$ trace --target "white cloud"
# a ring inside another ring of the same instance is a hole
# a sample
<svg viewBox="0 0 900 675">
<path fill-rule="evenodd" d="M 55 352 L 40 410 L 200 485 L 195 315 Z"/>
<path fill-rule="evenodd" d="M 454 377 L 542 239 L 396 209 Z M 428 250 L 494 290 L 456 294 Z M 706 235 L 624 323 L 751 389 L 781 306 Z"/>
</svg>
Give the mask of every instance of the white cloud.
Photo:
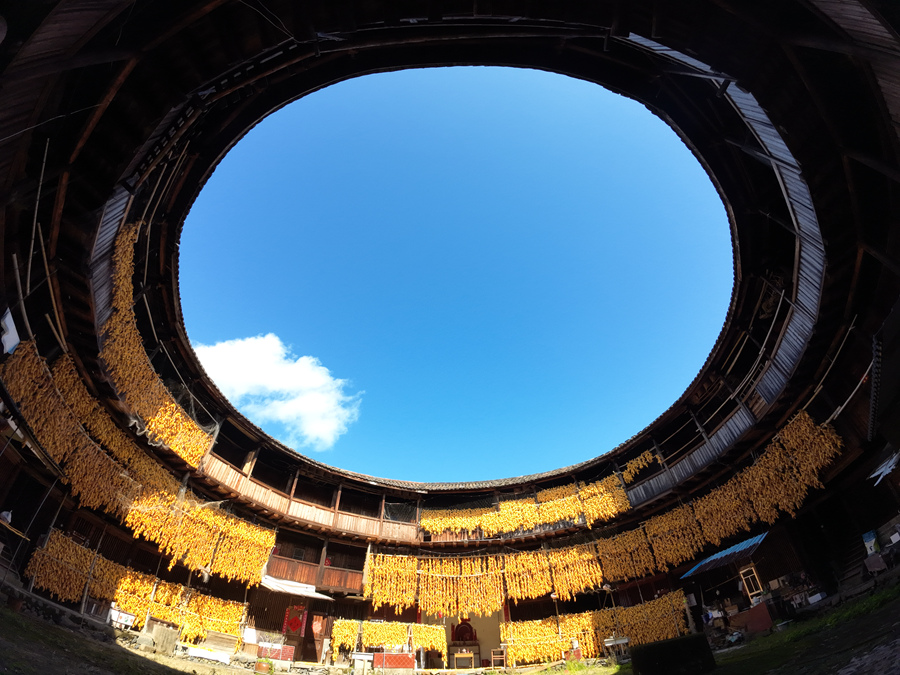
<svg viewBox="0 0 900 675">
<path fill-rule="evenodd" d="M 334 378 L 328 369 L 312 356 L 295 356 L 277 335 L 270 334 L 225 341 L 210 345 L 195 344 L 195 350 L 204 368 L 221 391 L 238 409 L 288 445 L 323 450 L 329 449 L 358 417 L 361 392 L 351 395 L 345 394 L 346 380 Z"/>
</svg>

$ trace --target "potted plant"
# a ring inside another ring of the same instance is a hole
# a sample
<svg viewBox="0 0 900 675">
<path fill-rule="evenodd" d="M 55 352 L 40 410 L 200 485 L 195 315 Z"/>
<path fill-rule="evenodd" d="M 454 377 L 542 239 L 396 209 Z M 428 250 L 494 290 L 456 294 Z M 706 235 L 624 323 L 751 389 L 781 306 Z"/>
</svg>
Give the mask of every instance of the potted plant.
<svg viewBox="0 0 900 675">
<path fill-rule="evenodd" d="M 258 673 L 263 674 L 270 673 L 274 672 L 274 665 L 272 660 L 266 657 L 262 657 L 257 659 L 255 666 L 254 673 Z"/>
</svg>

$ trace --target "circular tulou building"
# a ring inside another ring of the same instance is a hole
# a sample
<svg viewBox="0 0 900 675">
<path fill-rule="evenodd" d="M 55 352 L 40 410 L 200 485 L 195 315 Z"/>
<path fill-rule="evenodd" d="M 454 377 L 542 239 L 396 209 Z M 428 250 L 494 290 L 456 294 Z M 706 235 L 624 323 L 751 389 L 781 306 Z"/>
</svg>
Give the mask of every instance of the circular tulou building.
<svg viewBox="0 0 900 675">
<path fill-rule="evenodd" d="M 636 646 L 706 629 L 712 640 L 724 625 L 763 630 L 884 568 L 900 531 L 900 454 L 900 14 L 889 0 L 787 0 L 741 3 L 718 0 L 551 2 L 200 0 L 36 0 L 0 5 L 0 312 L 2 319 L 0 498 L 3 584 L 12 592 L 46 598 L 84 615 L 152 631 L 170 630 L 205 655 L 238 652 L 292 661 L 345 662 L 352 654 L 375 651 L 374 664 L 388 667 L 510 665 L 558 659 L 577 642 L 584 657 L 617 648 L 603 643 L 612 634 Z M 178 272 L 179 237 L 188 210 L 222 157 L 262 118 L 310 92 L 364 74 L 437 65 L 495 65 L 535 68 L 585 79 L 636 100 L 668 123 L 701 162 L 725 202 L 734 248 L 735 284 L 724 328 L 697 377 L 665 413 L 627 442 L 585 462 L 540 474 L 461 483 L 419 483 L 353 473 L 308 458 L 270 438 L 233 408 L 198 364 L 181 319 Z"/>
</svg>

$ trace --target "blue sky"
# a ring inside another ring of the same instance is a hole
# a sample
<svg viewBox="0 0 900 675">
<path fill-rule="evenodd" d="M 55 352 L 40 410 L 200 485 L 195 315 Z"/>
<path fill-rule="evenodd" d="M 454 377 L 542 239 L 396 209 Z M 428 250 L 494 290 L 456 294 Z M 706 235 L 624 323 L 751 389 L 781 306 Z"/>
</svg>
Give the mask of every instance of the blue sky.
<svg viewBox="0 0 900 675">
<path fill-rule="evenodd" d="M 640 105 L 587 82 L 533 70 L 469 67 L 402 71 L 356 78 L 314 93 L 263 120 L 223 159 L 186 220 L 181 246 L 180 279 L 184 316 L 190 338 L 207 370 L 232 402 L 266 431 L 307 455 L 342 468 L 390 478 L 430 481 L 482 480 L 545 471 L 603 454 L 639 431 L 672 404 L 699 371 L 723 325 L 733 284 L 733 255 L 724 206 L 702 168 L 672 130 Z"/>
</svg>

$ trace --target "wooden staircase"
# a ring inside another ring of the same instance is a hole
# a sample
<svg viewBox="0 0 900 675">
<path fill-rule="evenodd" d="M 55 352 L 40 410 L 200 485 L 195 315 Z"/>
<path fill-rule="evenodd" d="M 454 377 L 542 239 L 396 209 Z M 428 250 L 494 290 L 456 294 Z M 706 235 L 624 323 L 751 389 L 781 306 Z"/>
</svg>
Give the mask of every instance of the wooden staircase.
<svg viewBox="0 0 900 675">
<path fill-rule="evenodd" d="M 864 581 L 863 577 L 864 563 L 866 552 L 861 533 L 851 531 L 842 538 L 840 548 L 843 552 L 840 562 L 840 570 L 839 587 L 844 588 L 857 585 Z"/>
</svg>

